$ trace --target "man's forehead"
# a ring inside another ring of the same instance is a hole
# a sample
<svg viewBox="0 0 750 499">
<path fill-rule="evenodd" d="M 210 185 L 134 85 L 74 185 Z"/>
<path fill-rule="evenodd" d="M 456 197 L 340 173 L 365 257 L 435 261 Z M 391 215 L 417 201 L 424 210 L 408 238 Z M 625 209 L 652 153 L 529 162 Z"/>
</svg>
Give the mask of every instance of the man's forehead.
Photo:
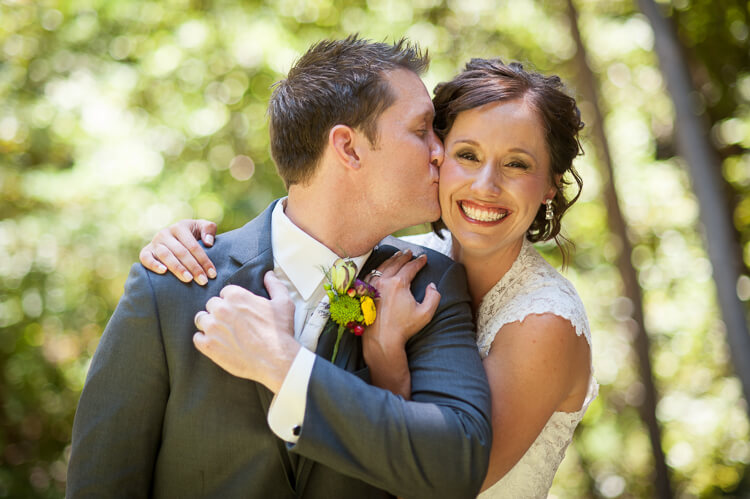
<svg viewBox="0 0 750 499">
<path fill-rule="evenodd" d="M 428 92 L 419 75 L 407 69 L 397 69 L 386 72 L 385 77 L 399 102 L 392 105 L 398 105 L 401 111 L 405 113 L 408 111 L 409 117 L 430 117 L 434 115 L 434 108 Z"/>
<path fill-rule="evenodd" d="M 393 88 L 409 93 L 415 93 L 413 94 L 424 93 L 429 99 L 429 94 L 425 85 L 418 74 L 408 69 L 403 68 L 399 68 L 384 72 L 384 78 L 389 84 Z"/>
</svg>

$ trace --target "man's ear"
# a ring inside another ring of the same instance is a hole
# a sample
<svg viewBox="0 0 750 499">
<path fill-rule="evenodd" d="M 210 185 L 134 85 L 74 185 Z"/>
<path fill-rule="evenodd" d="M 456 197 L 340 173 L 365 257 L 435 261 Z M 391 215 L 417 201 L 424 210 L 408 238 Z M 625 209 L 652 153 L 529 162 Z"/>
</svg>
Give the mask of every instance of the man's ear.
<svg viewBox="0 0 750 499">
<path fill-rule="evenodd" d="M 358 145 L 360 141 L 360 135 L 357 131 L 346 125 L 340 124 L 332 127 L 329 133 L 329 144 L 334 154 L 341 164 L 356 169 L 360 168 L 361 164 L 361 159 L 358 149 Z"/>
</svg>

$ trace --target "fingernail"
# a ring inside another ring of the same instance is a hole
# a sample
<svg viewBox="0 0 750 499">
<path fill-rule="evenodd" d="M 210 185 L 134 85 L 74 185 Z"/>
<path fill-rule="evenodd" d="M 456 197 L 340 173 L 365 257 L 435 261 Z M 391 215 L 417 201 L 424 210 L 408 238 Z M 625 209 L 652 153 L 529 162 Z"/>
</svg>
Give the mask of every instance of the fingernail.
<svg viewBox="0 0 750 499">
<path fill-rule="evenodd" d="M 191 281 L 193 277 L 191 273 L 190 275 L 190 272 L 186 271 L 182 274 L 184 280 L 187 282 Z"/>
<path fill-rule="evenodd" d="M 212 245 L 214 241 L 214 237 L 211 235 L 206 235 L 204 239 L 206 244 Z"/>
<path fill-rule="evenodd" d="M 417 258 L 422 259 L 426 259 L 427 257 L 426 253 L 424 253 L 420 254 Z"/>
<path fill-rule="evenodd" d="M 209 268 L 208 270 L 208 274 L 209 278 L 213 279 L 214 278 L 217 276 L 216 270 L 213 268 Z"/>
<path fill-rule="evenodd" d="M 157 268 L 158 272 L 164 272 L 168 269 L 163 265 L 159 264 Z"/>
<path fill-rule="evenodd" d="M 201 274 L 196 277 L 196 281 L 199 285 L 203 286 L 204 285 L 208 282 L 206 276 L 202 274 Z"/>
<path fill-rule="evenodd" d="M 393 257 L 397 257 L 397 256 L 401 255 L 402 251 L 401 250 L 397 251 L 396 253 L 394 253 Z"/>
<path fill-rule="evenodd" d="M 435 290 L 437 289 L 435 284 L 432 282 L 430 283 L 429 283 L 428 287 L 429 287 Z"/>
</svg>

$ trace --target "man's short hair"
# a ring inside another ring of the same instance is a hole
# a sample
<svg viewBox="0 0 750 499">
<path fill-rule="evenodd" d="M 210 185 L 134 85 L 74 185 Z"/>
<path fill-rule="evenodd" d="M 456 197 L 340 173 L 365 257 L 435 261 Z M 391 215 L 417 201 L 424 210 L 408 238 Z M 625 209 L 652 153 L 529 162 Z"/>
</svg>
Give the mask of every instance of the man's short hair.
<svg viewBox="0 0 750 499">
<path fill-rule="evenodd" d="M 429 64 L 428 54 L 415 44 L 402 39 L 392 44 L 374 42 L 352 35 L 343 40 L 324 40 L 313 45 L 292 67 L 286 79 L 277 83 L 269 103 L 271 151 L 280 175 L 287 186 L 310 181 L 327 142 L 330 129 L 336 125 L 343 124 L 362 131 L 373 146 L 377 141 L 377 119 L 397 98 L 384 78 L 386 72 L 398 69 L 407 69 L 420 76 Z"/>
</svg>

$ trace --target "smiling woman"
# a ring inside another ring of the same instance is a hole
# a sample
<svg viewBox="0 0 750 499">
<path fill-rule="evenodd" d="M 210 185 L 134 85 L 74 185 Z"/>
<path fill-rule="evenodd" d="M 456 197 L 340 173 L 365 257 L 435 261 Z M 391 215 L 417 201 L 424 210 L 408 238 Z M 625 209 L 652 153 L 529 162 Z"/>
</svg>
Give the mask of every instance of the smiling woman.
<svg viewBox="0 0 750 499">
<path fill-rule="evenodd" d="M 433 101 L 436 109 L 435 131 L 448 146 L 448 136 L 460 116 L 465 120 L 472 120 L 475 126 L 479 111 L 518 100 L 517 106 L 496 110 L 486 116 L 503 120 L 503 125 L 490 119 L 472 130 L 480 131 L 486 145 L 492 143 L 495 149 L 509 147 L 509 152 L 518 153 L 525 152 L 527 158 L 531 155 L 532 165 L 520 158 L 507 157 L 506 166 L 521 168 L 547 163 L 550 186 L 555 190 L 545 199 L 551 199 L 552 219 L 547 218 L 549 210 L 538 209 L 528 229 L 527 238 L 534 243 L 555 238 L 565 257 L 564 249 L 558 239 L 563 214 L 578 199 L 582 186 L 582 181 L 572 162 L 581 151 L 578 133 L 584 126 L 575 100 L 562 91 L 563 85 L 558 76 L 545 77 L 541 74 L 525 71 L 519 63 L 503 64 L 496 60 L 473 59 L 460 74 L 450 81 L 437 85 Z M 564 177 L 568 174 L 579 190 L 569 199 L 563 188 L 572 182 Z M 460 137 L 455 133 L 453 140 L 468 140 L 467 145 L 480 146 L 478 137 Z M 461 151 L 466 161 L 477 154 L 472 151 Z M 494 126 L 495 136 L 482 132 Z M 506 113 L 514 113 L 519 120 L 512 120 Z M 524 133 L 519 132 L 518 127 L 524 127 Z"/>
<path fill-rule="evenodd" d="M 492 392 L 493 438 L 490 465 L 481 498 L 546 497 L 557 469 L 572 438 L 573 432 L 599 388 L 592 374 L 589 325 L 584 308 L 573 286 L 546 262 L 532 246 L 532 242 L 552 239 L 559 235 L 561 216 L 577 198 L 582 183 L 572 164 L 579 152 L 578 133 L 583 125 L 574 99 L 565 94 L 560 80 L 524 70 L 520 64 L 505 65 L 499 60 L 474 59 L 452 80 L 435 88 L 436 132 L 445 142 L 445 159 L 442 165 L 439 190 L 443 224 L 450 230 L 414 237 L 414 241 L 450 255 L 465 266 L 477 327 L 477 343 Z M 366 332 L 367 336 L 387 335 L 398 325 L 384 320 Z M 570 200 L 565 193 L 565 174 L 572 176 L 579 189 Z"/>
<path fill-rule="evenodd" d="M 554 198 L 557 190 L 554 179 L 550 173 L 550 162 L 545 141 L 543 124 L 531 106 L 521 98 L 510 101 L 495 102 L 462 112 L 456 119 L 446 139 L 446 158 L 441 169 L 440 194 L 443 221 L 454 236 L 461 241 L 461 250 L 470 258 L 502 257 L 508 254 L 518 254 L 525 235 L 546 200 Z"/>
</svg>

